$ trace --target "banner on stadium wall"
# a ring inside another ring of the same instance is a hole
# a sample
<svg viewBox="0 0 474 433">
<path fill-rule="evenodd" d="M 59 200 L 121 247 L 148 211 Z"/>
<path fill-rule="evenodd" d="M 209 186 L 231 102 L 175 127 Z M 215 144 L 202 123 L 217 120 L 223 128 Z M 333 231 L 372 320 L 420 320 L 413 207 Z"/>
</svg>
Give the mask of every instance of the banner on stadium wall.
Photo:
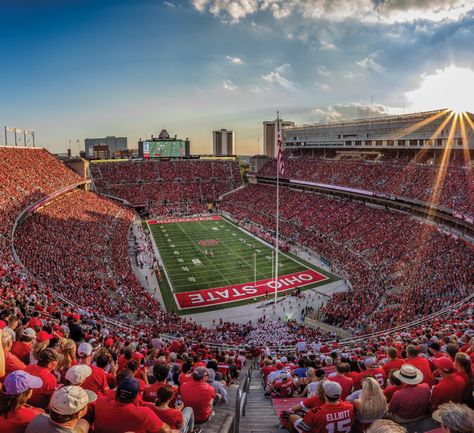
<svg viewBox="0 0 474 433">
<path fill-rule="evenodd" d="M 273 278 L 257 281 L 255 286 L 253 282 L 216 288 L 185 292 L 175 294 L 178 307 L 182 310 L 225 304 L 250 299 L 264 297 L 268 296 L 273 298 L 276 286 L 278 293 L 282 293 L 322 281 L 329 278 L 312 269 L 306 269 L 306 270 L 286 275 L 279 276 L 277 284 Z"/>
</svg>

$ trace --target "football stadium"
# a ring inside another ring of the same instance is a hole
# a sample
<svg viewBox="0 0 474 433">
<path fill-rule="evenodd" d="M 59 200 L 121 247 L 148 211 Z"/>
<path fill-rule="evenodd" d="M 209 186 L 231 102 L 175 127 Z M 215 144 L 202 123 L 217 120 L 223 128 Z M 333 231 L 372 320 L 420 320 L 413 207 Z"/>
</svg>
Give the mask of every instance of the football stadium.
<svg viewBox="0 0 474 433">
<path fill-rule="evenodd" d="M 261 2 L 197 0 L 189 2 L 72 2 L 67 5 L 47 0 L 43 6 L 24 1 L 0 9 L 27 24 L 21 35 L 16 26 L 0 29 L 15 49 L 38 62 L 38 70 L 4 68 L 6 108 L 0 107 L 5 122 L 0 153 L 0 433 L 474 433 L 474 122 L 472 90 L 464 72 L 452 68 L 419 74 L 420 90 L 401 91 L 401 73 L 392 74 L 388 57 L 394 57 L 412 85 L 416 75 L 396 54 L 412 58 L 411 44 L 424 44 L 430 31 L 450 47 L 450 56 L 463 53 L 463 37 L 474 28 L 474 8 L 464 2 L 437 5 L 375 2 L 338 3 L 337 12 L 325 2 Z M 303 81 L 308 69 L 296 67 L 295 53 L 318 58 L 311 81 Z M 434 38 L 415 52 L 426 52 L 431 63 L 440 57 Z M 370 89 L 388 105 L 358 103 Z M 278 37 L 283 22 L 288 32 L 275 52 L 266 37 Z M 445 85 L 446 109 L 430 97 Z M 364 58 L 346 59 L 346 44 Z M 414 95 L 433 106 L 422 108 L 410 99 Z M 305 97 L 327 101 L 314 109 Z M 453 74 L 442 86 L 436 80 L 447 71 Z M 146 21 L 159 10 L 159 27 Z M 460 26 L 454 43 L 448 35 Z M 375 47 L 367 48 L 369 30 Z M 299 35 L 292 25 L 308 30 Z M 408 45 L 401 33 L 413 36 Z M 223 122 L 234 129 L 215 128 Z M 325 30 L 314 34 L 315 23 Z M 16 127 L 21 121 L 34 128 Z"/>
</svg>

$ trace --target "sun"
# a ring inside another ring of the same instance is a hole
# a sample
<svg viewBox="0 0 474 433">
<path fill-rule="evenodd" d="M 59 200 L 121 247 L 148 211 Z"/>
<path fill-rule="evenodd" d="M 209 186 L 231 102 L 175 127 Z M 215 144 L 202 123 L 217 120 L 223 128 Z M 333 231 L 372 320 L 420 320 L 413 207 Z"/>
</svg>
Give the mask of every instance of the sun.
<svg viewBox="0 0 474 433">
<path fill-rule="evenodd" d="M 420 87 L 405 94 L 408 101 L 413 109 L 419 111 L 446 108 L 458 113 L 474 111 L 474 70 L 454 66 L 450 66 L 443 69 L 438 69 L 434 73 L 422 74 Z"/>
</svg>

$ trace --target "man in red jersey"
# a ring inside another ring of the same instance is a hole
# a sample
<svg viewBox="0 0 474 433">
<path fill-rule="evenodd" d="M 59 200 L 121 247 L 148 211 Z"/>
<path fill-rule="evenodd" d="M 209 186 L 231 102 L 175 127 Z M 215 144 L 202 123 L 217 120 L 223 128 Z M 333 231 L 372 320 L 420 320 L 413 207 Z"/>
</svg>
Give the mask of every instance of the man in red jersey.
<svg viewBox="0 0 474 433">
<path fill-rule="evenodd" d="M 404 360 L 398 357 L 398 353 L 396 348 L 394 347 L 388 347 L 387 350 L 388 360 L 382 367 L 387 377 L 388 377 L 389 374 L 391 370 L 399 370 L 404 363 Z"/>
<path fill-rule="evenodd" d="M 53 373 L 58 363 L 59 355 L 53 348 L 47 348 L 37 354 L 38 364 L 34 365 L 30 364 L 25 369 L 26 372 L 32 375 L 40 378 L 43 382 L 43 386 L 38 389 L 34 389 L 32 395 L 28 401 L 29 404 L 43 409 L 47 408 L 50 398 L 54 391 L 57 385 L 57 380 Z"/>
<path fill-rule="evenodd" d="M 212 411 L 212 405 L 215 395 L 214 388 L 206 382 L 208 377 L 208 372 L 206 367 L 197 367 L 193 373 L 193 382 L 185 382 L 181 387 L 181 396 L 185 407 L 191 407 L 194 411 L 196 423 L 202 423 L 206 421 L 211 417 Z"/>
<path fill-rule="evenodd" d="M 84 389 L 89 390 L 95 392 L 98 396 L 105 394 L 109 387 L 108 386 L 107 377 L 105 372 L 103 369 L 91 364 L 91 362 L 93 351 L 92 345 L 88 343 L 81 343 L 78 348 L 77 353 L 77 358 L 79 365 L 84 365 L 88 366 L 91 370 L 91 374 L 87 376 L 87 377 L 81 386 Z"/>
<path fill-rule="evenodd" d="M 338 383 L 330 381 L 326 381 L 323 385 L 325 404 L 309 410 L 303 418 L 295 414 L 290 415 L 290 433 L 350 433 L 355 417 L 352 403 L 339 401 L 343 390 Z"/>
<path fill-rule="evenodd" d="M 345 376 L 345 374 L 349 372 L 351 367 L 346 363 L 337 363 L 336 366 L 336 373 L 333 375 L 331 375 L 327 378 L 332 381 L 340 384 L 342 389 L 341 399 L 344 401 L 348 395 L 352 392 L 353 386 L 354 386 L 352 378 Z"/>
<path fill-rule="evenodd" d="M 377 381 L 382 388 L 384 388 L 386 384 L 386 374 L 383 369 L 376 366 L 376 358 L 371 356 L 364 359 L 364 363 L 366 370 L 361 372 L 357 377 L 357 379 L 354 384 L 354 388 L 357 390 L 362 388 L 362 380 L 367 376 L 373 376 Z"/>
<path fill-rule="evenodd" d="M 413 345 L 409 345 L 406 349 L 407 357 L 405 364 L 409 364 L 415 367 L 420 370 L 423 376 L 422 382 L 428 384 L 430 387 L 434 385 L 434 380 L 431 371 L 430 364 L 428 359 L 424 358 L 419 355 L 420 351 L 417 347 Z"/>
<path fill-rule="evenodd" d="M 158 389 L 164 386 L 168 386 L 167 380 L 169 373 L 169 368 L 165 365 L 155 365 L 153 368 L 153 374 L 156 380 L 156 382 L 146 388 L 143 394 L 143 400 L 147 402 L 154 402 L 156 401 Z M 171 401 L 173 408 L 178 392 L 177 387 L 173 387 L 174 391 L 174 395 Z"/>
<path fill-rule="evenodd" d="M 171 429 L 167 424 L 163 423 L 160 419 L 150 408 L 136 405 L 135 401 L 140 390 L 137 380 L 131 377 L 127 377 L 120 382 L 117 388 L 115 400 L 105 396 L 98 399 L 96 403 L 95 412 L 95 433 L 123 433 L 127 432 L 142 433 L 171 433 Z"/>
<path fill-rule="evenodd" d="M 433 362 L 441 379 L 438 384 L 433 387 L 431 393 L 431 399 L 430 404 L 432 411 L 436 410 L 440 404 L 449 402 L 458 403 L 462 401 L 464 389 L 463 383 L 454 374 L 454 365 L 450 358 L 444 357 L 434 358 Z"/>
</svg>

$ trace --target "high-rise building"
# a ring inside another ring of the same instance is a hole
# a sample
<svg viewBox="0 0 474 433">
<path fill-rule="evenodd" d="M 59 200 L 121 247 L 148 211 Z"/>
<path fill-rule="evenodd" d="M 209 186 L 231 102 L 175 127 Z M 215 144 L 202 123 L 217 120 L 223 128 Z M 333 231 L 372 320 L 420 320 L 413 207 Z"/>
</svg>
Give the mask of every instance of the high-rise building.
<svg viewBox="0 0 474 433">
<path fill-rule="evenodd" d="M 108 136 L 103 138 L 85 138 L 85 153 L 87 158 L 94 158 L 94 146 L 107 146 L 108 150 L 109 157 L 112 158 L 121 151 L 127 150 L 128 146 L 127 137 Z"/>
<path fill-rule="evenodd" d="M 277 155 L 276 130 L 276 125 L 277 120 L 271 121 L 263 121 L 263 154 L 271 158 L 275 158 Z M 288 128 L 294 126 L 294 122 L 289 121 L 285 121 L 280 118 L 280 122 L 282 129 Z"/>
<path fill-rule="evenodd" d="M 226 129 L 219 130 L 213 131 L 213 156 L 226 156 L 235 154 L 234 144 L 235 144 L 234 132 Z"/>
</svg>

